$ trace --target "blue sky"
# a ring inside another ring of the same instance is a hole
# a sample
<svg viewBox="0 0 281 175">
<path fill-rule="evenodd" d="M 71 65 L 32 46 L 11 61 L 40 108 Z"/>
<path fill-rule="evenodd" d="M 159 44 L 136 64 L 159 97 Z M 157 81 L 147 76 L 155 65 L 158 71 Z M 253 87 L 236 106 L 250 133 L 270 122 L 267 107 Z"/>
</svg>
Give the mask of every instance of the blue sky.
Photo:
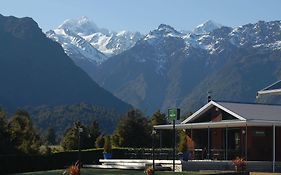
<svg viewBox="0 0 281 175">
<path fill-rule="evenodd" d="M 145 33 L 156 28 L 159 24 L 163 23 L 168 24 L 174 27 L 178 30 L 191 30 L 198 25 L 210 19 L 227 26 L 237 26 L 249 23 L 254 23 L 260 20 L 270 21 L 273 20 L 281 20 L 281 14 L 280 10 L 281 4 L 281 0 L 0 0 L 0 14 L 7 16 L 12 15 L 18 17 L 22 17 L 27 16 L 31 17 L 38 22 L 39 26 L 45 31 L 56 28 L 60 24 L 66 19 L 75 18 L 86 16 L 93 20 L 99 27 L 117 31 L 122 30 L 138 31 Z"/>
</svg>

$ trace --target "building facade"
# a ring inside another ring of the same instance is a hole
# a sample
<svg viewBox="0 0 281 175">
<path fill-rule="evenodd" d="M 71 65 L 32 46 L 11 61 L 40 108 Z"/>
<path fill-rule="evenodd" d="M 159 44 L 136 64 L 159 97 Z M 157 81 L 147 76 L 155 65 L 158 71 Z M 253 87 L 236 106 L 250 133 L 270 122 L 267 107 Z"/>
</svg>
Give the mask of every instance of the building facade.
<svg viewBox="0 0 281 175">
<path fill-rule="evenodd" d="M 241 103 L 219 102 L 211 101 L 182 122 L 176 125 L 176 129 L 183 129 L 186 133 L 189 155 L 189 159 L 230 160 L 240 157 L 250 161 L 281 161 L 281 106 L 279 105 L 251 104 Z M 172 129 L 172 125 L 160 125 L 153 127 L 157 130 Z"/>
</svg>

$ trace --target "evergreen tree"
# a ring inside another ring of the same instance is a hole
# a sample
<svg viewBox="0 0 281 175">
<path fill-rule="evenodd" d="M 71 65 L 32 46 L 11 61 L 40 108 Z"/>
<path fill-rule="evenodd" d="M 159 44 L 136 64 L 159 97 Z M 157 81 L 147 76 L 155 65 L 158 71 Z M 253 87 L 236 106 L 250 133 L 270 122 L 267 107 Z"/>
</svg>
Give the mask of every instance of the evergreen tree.
<svg viewBox="0 0 281 175">
<path fill-rule="evenodd" d="M 93 141 L 93 139 L 90 133 L 90 129 L 86 127 L 80 123 L 75 123 L 73 127 L 66 130 L 66 131 L 64 134 L 60 144 L 66 150 L 71 150 L 78 149 L 79 143 L 79 136 L 80 138 L 80 147 L 81 149 L 85 149 L 94 148 L 95 146 L 95 141 Z"/>
<path fill-rule="evenodd" d="M 184 131 L 181 130 L 177 132 L 179 140 L 178 143 L 177 148 L 178 152 L 183 152 L 187 151 L 187 140 L 186 135 Z"/>
<path fill-rule="evenodd" d="M 163 125 L 167 124 L 166 116 L 165 113 L 161 113 L 158 109 L 158 111 L 154 113 L 153 114 L 150 119 L 150 122 L 151 126 L 159 125 Z"/>
<path fill-rule="evenodd" d="M 17 110 L 17 111 L 11 120 L 8 124 L 8 129 L 11 135 L 11 141 L 12 143 L 20 152 L 28 154 L 34 154 L 38 153 L 41 142 L 40 137 L 38 133 L 33 126 L 32 122 L 29 115 L 27 111 L 23 110 Z"/>
<path fill-rule="evenodd" d="M 166 147 L 168 148 L 172 146 L 172 142 L 171 141 L 173 134 L 171 130 L 158 130 L 156 135 L 155 138 L 155 146 L 158 147 Z M 158 125 L 164 125 L 169 123 L 165 114 L 166 113 L 163 113 L 158 110 L 159 111 L 154 112 L 150 118 L 149 122 L 150 122 L 151 129 L 153 129 L 153 126 Z M 161 140 L 161 144 L 163 145 L 160 145 L 160 138 Z M 171 138 L 171 139 L 167 139 L 167 138 Z"/>
<path fill-rule="evenodd" d="M 48 130 L 46 136 L 46 140 L 47 144 L 53 145 L 56 144 L 56 134 L 53 128 L 48 128 Z"/>
<path fill-rule="evenodd" d="M 98 136 L 95 142 L 95 147 L 98 148 L 102 148 L 104 145 L 105 140 L 104 139 L 104 134 L 103 136 L 102 134 Z"/>
<path fill-rule="evenodd" d="M 91 126 L 90 124 L 89 131 L 91 142 L 91 144 L 94 148 L 95 144 L 95 143 L 97 139 L 101 134 L 100 127 L 99 128 L 99 124 L 95 119 L 94 122 L 92 124 Z"/>
<path fill-rule="evenodd" d="M 111 153 L 112 148 L 111 139 L 109 135 L 106 135 L 104 138 L 104 152 L 109 153 Z"/>
<path fill-rule="evenodd" d="M 8 130 L 7 123 L 7 116 L 5 111 L 0 108 L 0 154 L 6 154 L 13 153 L 15 151 L 13 146 L 10 140 L 10 134 Z"/>
<path fill-rule="evenodd" d="M 77 130 L 73 127 L 72 128 L 68 128 L 64 134 L 60 144 L 65 150 L 70 150 L 77 149 L 78 147 L 78 137 L 77 133 L 78 134 Z"/>
<path fill-rule="evenodd" d="M 133 110 L 129 112 L 119 121 L 119 122 L 113 134 L 113 141 L 114 145 L 118 146 L 127 147 L 150 147 L 151 145 L 151 128 L 147 119 L 147 118 L 143 117 L 142 113 L 138 110 Z"/>
</svg>

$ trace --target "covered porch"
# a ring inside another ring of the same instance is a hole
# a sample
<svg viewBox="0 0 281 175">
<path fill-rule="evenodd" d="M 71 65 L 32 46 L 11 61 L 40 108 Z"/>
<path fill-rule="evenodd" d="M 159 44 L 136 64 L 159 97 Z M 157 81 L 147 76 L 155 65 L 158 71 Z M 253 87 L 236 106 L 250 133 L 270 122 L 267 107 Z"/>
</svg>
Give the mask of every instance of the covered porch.
<svg viewBox="0 0 281 175">
<path fill-rule="evenodd" d="M 237 157 L 242 158 L 248 162 L 270 162 L 272 171 L 275 171 L 277 162 L 281 160 L 281 138 L 281 125 L 281 106 L 275 105 L 247 104 L 218 102 L 210 101 L 210 102 L 197 111 L 185 120 L 174 127 L 178 130 L 184 130 L 186 134 L 187 145 L 189 154 L 189 161 L 201 160 L 208 161 L 226 161 L 230 162 Z M 153 128 L 157 130 L 161 130 L 172 129 L 172 125 L 158 125 Z"/>
<path fill-rule="evenodd" d="M 281 131 L 280 127 L 281 125 L 269 122 L 239 121 L 222 121 L 220 122 L 197 123 L 183 124 L 176 124 L 176 129 L 185 131 L 187 139 L 187 143 L 189 154 L 189 160 L 232 160 L 237 157 L 242 157 L 246 160 L 250 160 L 257 161 L 261 160 L 266 161 L 272 161 L 275 154 L 276 161 L 281 161 L 281 153 L 279 149 L 276 150 L 276 147 L 280 148 L 281 144 L 280 139 L 276 139 L 277 132 L 279 137 Z M 172 129 L 172 127 L 168 125 L 164 126 L 154 127 L 158 130 L 167 129 Z"/>
</svg>

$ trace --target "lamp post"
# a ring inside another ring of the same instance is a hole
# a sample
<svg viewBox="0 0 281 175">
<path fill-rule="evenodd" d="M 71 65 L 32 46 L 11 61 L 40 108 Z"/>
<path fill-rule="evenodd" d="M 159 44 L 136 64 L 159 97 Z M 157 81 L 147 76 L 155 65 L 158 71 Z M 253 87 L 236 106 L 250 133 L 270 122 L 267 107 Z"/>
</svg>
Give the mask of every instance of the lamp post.
<svg viewBox="0 0 281 175">
<path fill-rule="evenodd" d="M 80 149 L 81 141 L 81 134 L 83 131 L 83 127 L 82 129 L 81 124 L 79 121 L 75 123 L 76 127 L 76 128 L 78 131 L 78 161 L 81 162 L 81 147 Z"/>
<path fill-rule="evenodd" d="M 156 131 L 154 128 L 152 132 L 153 139 L 152 142 L 153 140 L 152 147 L 152 151 L 153 165 L 153 175 L 155 174 L 155 141 Z"/>
</svg>

